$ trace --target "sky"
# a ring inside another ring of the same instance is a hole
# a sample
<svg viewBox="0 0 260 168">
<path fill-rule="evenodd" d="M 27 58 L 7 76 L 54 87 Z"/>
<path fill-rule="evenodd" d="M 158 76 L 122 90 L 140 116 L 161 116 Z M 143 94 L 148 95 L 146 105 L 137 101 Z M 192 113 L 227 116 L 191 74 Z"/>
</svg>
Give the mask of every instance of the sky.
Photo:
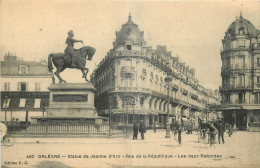
<svg viewBox="0 0 260 168">
<path fill-rule="evenodd" d="M 216 2 L 210 1 L 116 1 L 58 0 L 52 1 L 48 0 L 0 0 L 0 49 L 1 61 L 6 52 L 14 53 L 19 57 L 26 61 L 45 59 L 47 60 L 49 53 L 64 52 L 67 33 L 70 29 L 74 31 L 74 39 L 83 40 L 84 44 L 96 48 L 96 53 L 92 61 L 87 61 L 87 66 L 90 70 L 89 76 L 93 71 L 94 67 L 103 59 L 108 51 L 113 48 L 113 42 L 116 38 L 115 31 L 119 31 L 123 24 L 127 23 L 129 12 L 131 12 L 133 22 L 137 24 L 140 30 L 144 32 L 144 37 L 147 43 L 147 46 L 151 46 L 155 49 L 157 45 L 166 45 L 168 51 L 171 51 L 173 56 L 179 56 L 181 61 L 195 69 L 195 75 L 201 85 L 207 88 L 218 89 L 221 84 L 221 63 L 220 50 L 222 46 L 222 40 L 229 25 L 242 13 L 243 17 L 251 21 L 258 30 L 260 30 L 260 1 L 220 1 Z M 60 75 L 69 82 L 85 82 L 81 77 L 81 71 L 71 69 L 67 69 Z M 73 48 L 79 48 L 83 46 L 80 42 Z"/>
</svg>

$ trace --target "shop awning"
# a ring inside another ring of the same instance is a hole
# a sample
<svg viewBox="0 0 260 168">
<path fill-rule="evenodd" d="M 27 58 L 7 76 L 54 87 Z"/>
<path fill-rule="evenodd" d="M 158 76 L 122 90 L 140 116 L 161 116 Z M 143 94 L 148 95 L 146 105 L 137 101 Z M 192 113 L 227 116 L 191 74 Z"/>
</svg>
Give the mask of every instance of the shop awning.
<svg viewBox="0 0 260 168">
<path fill-rule="evenodd" d="M 2 110 L 15 111 L 27 111 L 25 110 L 34 111 L 42 111 L 43 108 L 45 107 L 45 108 L 49 106 L 49 92 L 2 92 L 1 95 L 1 108 Z"/>
</svg>

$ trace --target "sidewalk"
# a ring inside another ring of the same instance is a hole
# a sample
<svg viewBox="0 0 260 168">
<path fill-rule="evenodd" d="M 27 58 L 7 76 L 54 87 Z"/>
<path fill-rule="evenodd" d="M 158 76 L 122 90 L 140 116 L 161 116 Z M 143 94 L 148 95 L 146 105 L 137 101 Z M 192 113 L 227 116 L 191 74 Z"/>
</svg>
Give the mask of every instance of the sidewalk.
<svg viewBox="0 0 260 168">
<path fill-rule="evenodd" d="M 109 143 L 116 143 L 114 144 L 121 143 L 137 143 L 135 142 L 142 143 L 149 143 L 161 141 L 165 139 L 167 140 L 165 137 L 166 132 L 162 129 L 163 130 L 157 130 L 157 133 L 154 133 L 153 130 L 148 130 L 146 134 L 145 135 L 145 140 L 140 140 L 140 133 L 138 136 L 139 140 L 132 140 L 132 134 L 128 134 L 127 138 L 123 133 L 122 136 L 114 135 L 116 136 L 96 136 L 76 137 L 70 137 L 72 136 L 66 137 L 15 137 L 15 142 L 19 144 L 23 144 L 21 143 L 28 144 L 35 144 L 39 143 L 44 144 L 50 143 L 55 144 L 65 144 L 69 143 L 74 144 L 96 144 Z"/>
</svg>

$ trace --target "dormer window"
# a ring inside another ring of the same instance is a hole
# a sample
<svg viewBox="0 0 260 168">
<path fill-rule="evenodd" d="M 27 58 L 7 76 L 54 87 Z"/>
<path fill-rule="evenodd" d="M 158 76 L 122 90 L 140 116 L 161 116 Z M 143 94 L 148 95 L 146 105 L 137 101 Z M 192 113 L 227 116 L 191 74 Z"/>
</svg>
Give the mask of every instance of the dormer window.
<svg viewBox="0 0 260 168">
<path fill-rule="evenodd" d="M 19 74 L 28 74 L 28 67 L 26 66 L 20 66 L 19 69 Z"/>
<path fill-rule="evenodd" d="M 244 30 L 245 28 L 244 27 L 240 27 L 239 30 L 239 34 L 245 34 Z"/>
<path fill-rule="evenodd" d="M 127 50 L 132 50 L 132 46 L 130 45 L 126 45 Z"/>
</svg>

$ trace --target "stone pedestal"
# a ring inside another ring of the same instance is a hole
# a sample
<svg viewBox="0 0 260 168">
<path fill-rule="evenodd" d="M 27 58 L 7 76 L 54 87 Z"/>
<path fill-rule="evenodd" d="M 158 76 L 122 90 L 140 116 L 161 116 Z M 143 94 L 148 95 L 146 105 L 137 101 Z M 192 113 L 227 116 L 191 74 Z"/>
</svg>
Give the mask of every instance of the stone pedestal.
<svg viewBox="0 0 260 168">
<path fill-rule="evenodd" d="M 96 90 L 91 83 L 63 83 L 59 84 L 53 84 L 48 87 L 50 91 L 50 101 L 49 106 L 46 110 L 46 116 L 40 117 L 31 117 L 31 119 L 36 119 L 38 123 L 50 123 L 54 124 L 69 123 L 77 124 L 82 123 L 101 124 L 106 118 L 98 116 L 96 110 L 94 106 L 94 94 Z"/>
</svg>

